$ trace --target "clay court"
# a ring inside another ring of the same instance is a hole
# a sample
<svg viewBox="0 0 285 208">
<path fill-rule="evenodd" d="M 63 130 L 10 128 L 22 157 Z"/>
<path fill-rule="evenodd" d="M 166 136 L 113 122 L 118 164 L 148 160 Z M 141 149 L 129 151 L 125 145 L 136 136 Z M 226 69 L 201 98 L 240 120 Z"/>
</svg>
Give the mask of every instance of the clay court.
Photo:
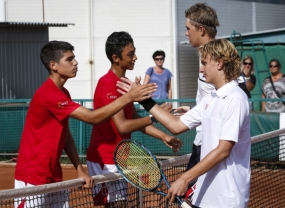
<svg viewBox="0 0 285 208">
<path fill-rule="evenodd" d="M 0 170 L 1 168 L 0 175 L 0 190 L 10 189 L 14 188 L 14 177 L 15 163 L 0 163 Z M 72 165 L 63 165 L 63 180 L 69 180 L 77 178 L 77 174 L 76 171 Z"/>
</svg>

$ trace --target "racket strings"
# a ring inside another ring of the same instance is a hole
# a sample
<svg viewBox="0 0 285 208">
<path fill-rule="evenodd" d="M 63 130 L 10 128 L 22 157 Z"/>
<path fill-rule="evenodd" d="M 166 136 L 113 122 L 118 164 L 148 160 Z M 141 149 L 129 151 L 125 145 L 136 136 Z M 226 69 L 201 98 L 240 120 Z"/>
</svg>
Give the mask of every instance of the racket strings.
<svg viewBox="0 0 285 208">
<path fill-rule="evenodd" d="M 116 154 L 116 158 L 117 164 L 120 168 L 122 172 L 129 181 L 135 185 L 148 190 L 156 189 L 159 185 L 161 180 L 160 168 L 149 152 L 140 146 L 134 143 L 130 142 L 125 142 L 120 145 Z"/>
</svg>

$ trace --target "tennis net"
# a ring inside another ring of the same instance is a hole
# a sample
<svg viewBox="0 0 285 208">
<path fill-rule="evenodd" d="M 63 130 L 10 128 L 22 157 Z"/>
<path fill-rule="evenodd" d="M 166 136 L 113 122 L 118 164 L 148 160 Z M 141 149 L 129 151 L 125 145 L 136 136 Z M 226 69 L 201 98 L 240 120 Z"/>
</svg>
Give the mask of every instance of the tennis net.
<svg viewBox="0 0 285 208">
<path fill-rule="evenodd" d="M 0 191 L 0 207 L 16 207 L 25 202 L 26 207 L 45 207 L 38 205 L 43 202 L 49 207 L 103 207 L 104 201 L 108 202 L 107 191 L 111 197 L 112 196 L 118 200 L 114 203 L 109 203 L 109 207 L 139 207 L 165 207 L 166 201 L 165 197 L 147 192 L 141 191 L 128 184 L 125 186 L 120 184 L 125 184 L 119 173 L 113 173 L 113 174 L 93 176 L 95 183 L 94 189 L 99 189 L 100 194 L 93 198 L 93 195 L 91 189 L 86 189 L 80 188 L 84 182 L 82 179 L 77 179 L 65 181 L 57 183 L 19 189 L 13 189 Z M 175 181 L 185 170 L 187 161 L 188 161 L 191 154 L 186 155 L 161 161 L 161 165 L 164 170 L 164 172 L 170 182 Z M 121 199 L 116 197 L 122 195 L 120 194 L 126 192 L 127 194 L 127 199 Z M 159 189 L 162 191 L 166 192 L 167 187 L 163 184 Z M 110 186 L 118 188 L 117 189 L 109 190 Z M 174 204 L 168 206 L 171 207 L 178 207 Z"/>
<path fill-rule="evenodd" d="M 116 185 L 119 183 L 124 184 L 123 180 L 117 172 L 113 174 L 93 176 L 95 182 L 95 186 L 101 193 L 101 197 L 93 197 L 92 189 L 84 189 L 80 188 L 83 184 L 83 179 L 77 179 L 39 186 L 20 189 L 15 189 L 0 191 L 0 207 L 14 207 L 14 202 L 17 206 L 22 201 L 26 202 L 27 207 L 43 207 L 36 204 L 44 200 L 48 207 L 61 207 L 66 201 L 70 207 L 94 207 L 103 208 L 102 203 L 108 199 L 106 194 L 108 190 L 110 196 L 118 197 L 123 192 L 127 193 L 127 199 L 123 198 L 117 198 L 117 203 L 110 203 L 109 207 L 129 207 L 133 208 L 164 207 L 179 207 L 175 204 L 167 204 L 165 197 L 148 192 L 138 190 L 129 184 L 125 185 Z M 285 202 L 285 187 L 283 184 L 285 181 L 285 129 L 281 129 L 275 131 L 252 137 L 251 163 L 251 187 L 249 207 L 282 207 Z M 191 154 L 182 156 L 161 160 L 162 167 L 166 176 L 170 182 L 174 181 L 185 171 L 186 165 Z M 58 202 L 49 204 L 49 200 L 56 198 Z M 161 185 L 160 191 L 167 191 L 165 185 Z M 112 185 L 118 189 L 110 190 L 108 188 Z"/>
</svg>

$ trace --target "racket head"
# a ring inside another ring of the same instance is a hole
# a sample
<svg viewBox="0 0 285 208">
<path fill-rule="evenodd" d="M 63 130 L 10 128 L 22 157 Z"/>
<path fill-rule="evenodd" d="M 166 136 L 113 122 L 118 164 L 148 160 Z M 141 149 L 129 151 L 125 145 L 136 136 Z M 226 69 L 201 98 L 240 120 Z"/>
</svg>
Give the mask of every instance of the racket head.
<svg viewBox="0 0 285 208">
<path fill-rule="evenodd" d="M 159 186 L 162 180 L 161 170 L 160 165 L 155 157 L 145 146 L 138 142 L 130 139 L 126 139 L 119 142 L 115 150 L 114 154 L 114 158 L 115 164 L 121 176 L 131 184 L 136 187 L 143 190 L 148 191 L 152 191 L 156 190 Z"/>
</svg>

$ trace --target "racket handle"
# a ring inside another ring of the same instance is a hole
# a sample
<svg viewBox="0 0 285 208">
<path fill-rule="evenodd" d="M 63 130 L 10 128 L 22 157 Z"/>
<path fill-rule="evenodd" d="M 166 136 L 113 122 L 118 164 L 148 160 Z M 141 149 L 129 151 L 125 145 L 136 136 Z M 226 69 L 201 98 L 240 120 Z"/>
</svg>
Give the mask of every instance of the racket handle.
<svg viewBox="0 0 285 208">
<path fill-rule="evenodd" d="M 180 206 L 182 208 L 191 208 L 191 207 L 187 202 L 183 202 Z"/>
</svg>

